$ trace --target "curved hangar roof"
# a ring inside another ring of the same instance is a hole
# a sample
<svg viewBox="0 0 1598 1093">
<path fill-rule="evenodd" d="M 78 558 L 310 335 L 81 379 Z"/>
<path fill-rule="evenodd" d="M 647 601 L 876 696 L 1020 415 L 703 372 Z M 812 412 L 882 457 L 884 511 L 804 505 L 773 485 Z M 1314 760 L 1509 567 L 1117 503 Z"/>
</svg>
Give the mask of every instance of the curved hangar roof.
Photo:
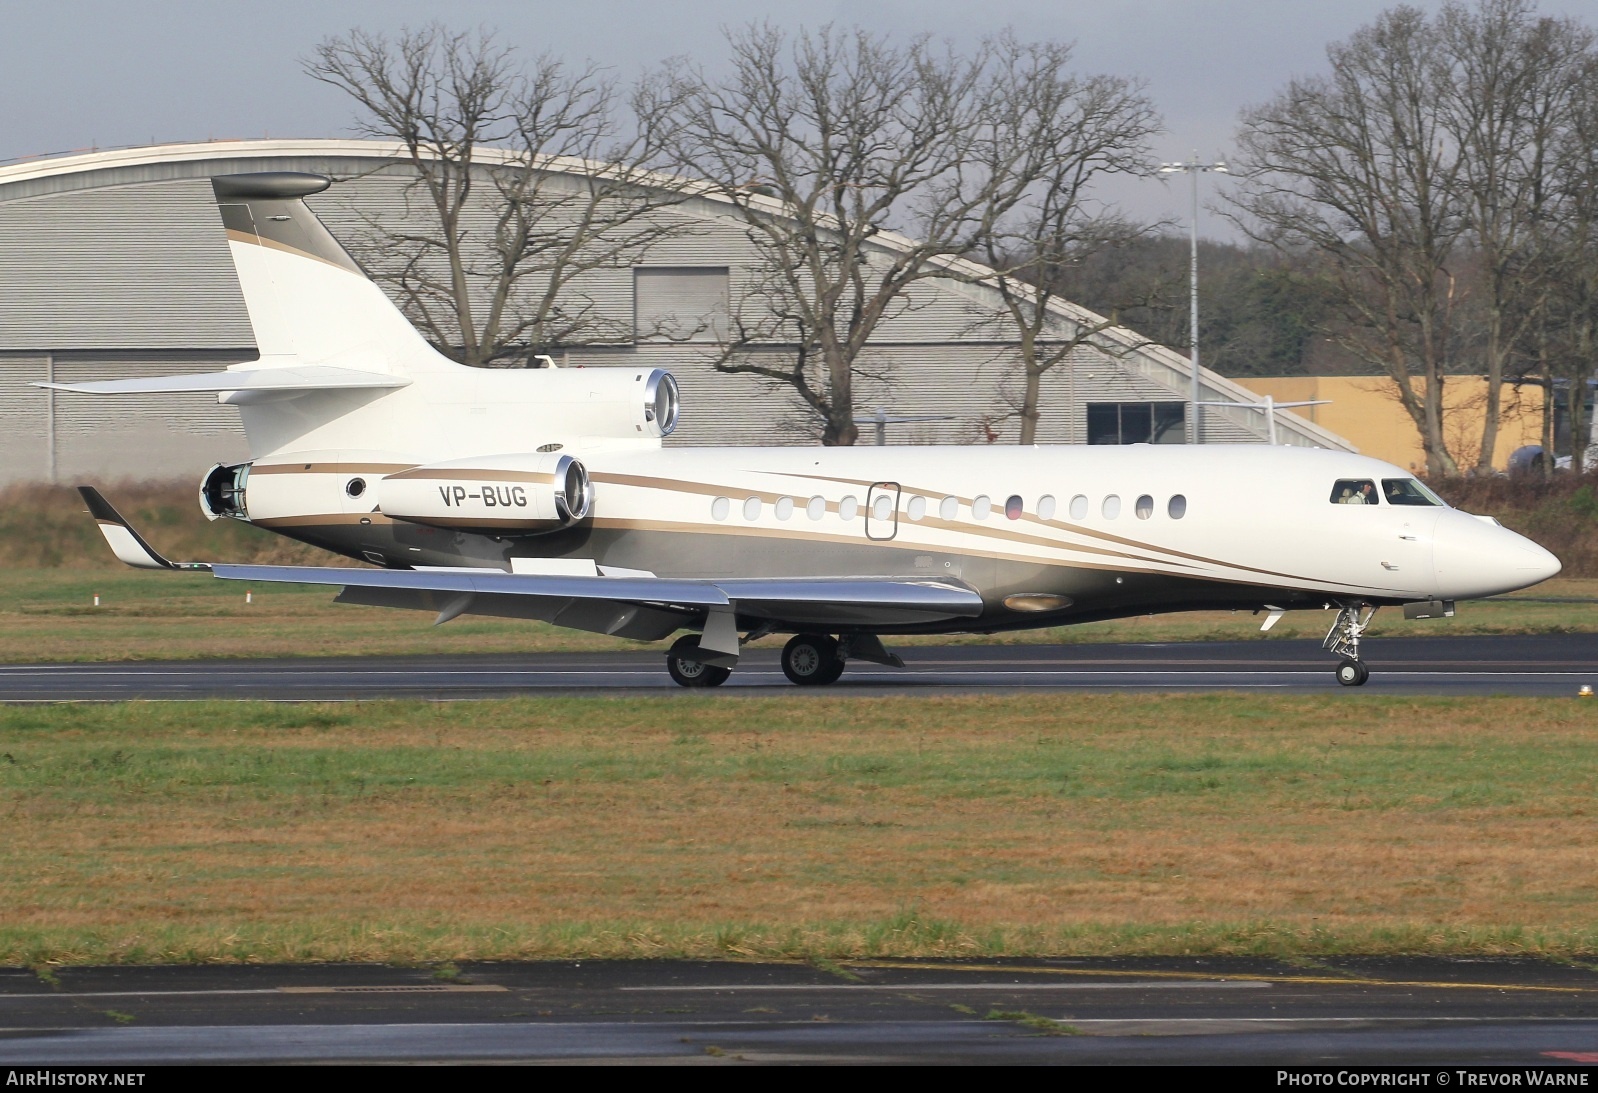
<svg viewBox="0 0 1598 1093">
<path fill-rule="evenodd" d="M 250 359 L 253 342 L 207 181 L 216 174 L 301 170 L 342 180 L 308 202 L 342 240 L 357 239 L 372 216 L 404 218 L 409 171 L 393 143 L 337 139 L 262 139 L 105 150 L 0 166 L 0 279 L 0 362 L 48 354 L 58 379 L 159 373 L 176 361 Z M 805 414 L 790 394 L 751 377 L 719 374 L 709 365 L 714 334 L 664 344 L 639 334 L 642 313 L 720 291 L 724 301 L 759 265 L 745 234 L 723 202 L 710 194 L 666 213 L 695 219 L 694 231 L 657 246 L 640 266 L 595 272 L 582 282 L 585 303 L 611 324 L 602 344 L 571 347 L 566 363 L 590 365 L 660 363 L 673 368 L 683 385 L 686 414 L 673 443 L 763 443 L 802 440 Z M 1010 359 L 1002 325 L 979 317 L 998 313 L 996 297 L 982 285 L 941 283 L 916 286 L 917 299 L 873 338 L 871 370 L 885 379 L 862 382 L 856 401 L 864 418 L 883 405 L 893 415 L 947 418 L 893 429 L 894 441 L 966 442 L 1014 436 Z M 1122 343 L 1113 355 L 1084 347 L 1048 377 L 1040 441 L 1055 443 L 1087 440 L 1087 406 L 1185 402 L 1191 379 L 1187 358 L 1121 330 L 1108 333 Z M 1265 440 L 1262 413 L 1210 407 L 1205 414 L 1207 441 Z M 1282 443 L 1353 450 L 1345 440 L 1285 412 L 1277 424 Z M 231 409 L 196 403 L 184 409 L 201 433 L 236 429 Z M 1255 395 L 1206 370 L 1202 379 L 1204 399 L 1256 403 Z M 0 416 L 29 377 L 0 376 Z M 1063 327 L 1099 319 L 1062 301 L 1055 310 Z M 582 176 L 581 161 L 552 159 L 541 167 L 554 175 Z M 959 260 L 967 277 L 982 268 Z M 487 160 L 510 157 L 487 149 Z"/>
</svg>

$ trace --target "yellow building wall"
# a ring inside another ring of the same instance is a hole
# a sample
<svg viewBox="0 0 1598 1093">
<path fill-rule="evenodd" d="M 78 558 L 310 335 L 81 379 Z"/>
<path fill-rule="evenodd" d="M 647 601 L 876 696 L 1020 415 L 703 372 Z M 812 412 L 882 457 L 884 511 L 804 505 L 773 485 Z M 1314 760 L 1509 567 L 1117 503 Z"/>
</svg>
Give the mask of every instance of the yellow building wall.
<svg viewBox="0 0 1598 1093">
<path fill-rule="evenodd" d="M 1295 413 L 1353 443 L 1361 453 L 1422 473 L 1426 465 L 1419 431 L 1398 400 L 1396 382 L 1386 377 L 1320 377 L 1239 378 L 1239 383 L 1262 397 L 1270 395 L 1277 403 L 1326 399 L 1329 404 L 1281 412 Z M 1444 385 L 1444 441 L 1461 470 L 1474 466 L 1480 453 L 1487 389 L 1484 377 L 1450 376 Z M 1541 388 L 1504 385 L 1500 429 L 1492 460 L 1495 469 L 1507 469 L 1509 455 L 1521 446 L 1540 444 L 1544 393 Z"/>
</svg>

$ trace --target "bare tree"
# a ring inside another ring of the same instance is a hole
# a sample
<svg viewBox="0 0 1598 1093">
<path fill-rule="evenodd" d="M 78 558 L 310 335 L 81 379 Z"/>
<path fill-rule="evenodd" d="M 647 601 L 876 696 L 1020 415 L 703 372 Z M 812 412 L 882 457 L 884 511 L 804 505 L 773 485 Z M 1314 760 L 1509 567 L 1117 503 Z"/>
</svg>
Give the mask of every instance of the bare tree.
<svg viewBox="0 0 1598 1093">
<path fill-rule="evenodd" d="M 1469 223 L 1458 199 L 1459 150 L 1437 118 L 1433 37 L 1420 10 L 1399 6 L 1329 50 L 1331 76 L 1296 80 L 1267 104 L 1245 112 L 1239 139 L 1247 161 L 1245 179 L 1231 196 L 1238 222 L 1252 237 L 1287 250 L 1316 254 L 1347 321 L 1329 333 L 1364 360 L 1381 367 L 1395 380 L 1401 403 L 1420 431 L 1429 474 L 1452 474 L 1457 468 L 1447 446 L 1443 425 L 1443 384 L 1451 367 L 1458 286 L 1451 265 Z"/>
<path fill-rule="evenodd" d="M 734 308 L 729 338 L 715 366 L 722 371 L 758 375 L 790 388 L 818 416 L 823 444 L 855 443 L 854 390 L 869 340 L 884 322 L 913 308 L 911 289 L 930 278 L 951 276 L 950 260 L 973 251 L 996 218 L 1022 197 L 1029 146 L 979 155 L 979 141 L 993 138 L 994 97 L 1005 89 L 1003 73 L 990 70 L 996 51 L 991 43 L 965 59 L 918 39 L 902 47 L 866 32 L 827 28 L 790 37 L 768 25 L 730 33 L 732 73 L 716 80 L 684 62 L 669 66 L 656 85 L 674 103 L 673 166 L 729 201 L 741 217 L 765 270 Z"/>
<path fill-rule="evenodd" d="M 1483 0 L 1474 11 L 1454 2 L 1443 7 L 1434 26 L 1435 102 L 1440 124 L 1459 155 L 1458 187 L 1478 270 L 1476 311 L 1481 314 L 1480 352 L 1487 385 L 1478 469 L 1491 470 L 1500 426 L 1503 383 L 1514 371 L 1513 358 L 1526 350 L 1546 294 L 1554 288 L 1555 256 L 1547 249 L 1558 238 L 1545 230 L 1557 197 L 1552 178 L 1553 159 L 1568 125 L 1578 74 L 1592 47 L 1592 34 L 1572 21 L 1535 17 L 1529 0 Z"/>
<path fill-rule="evenodd" d="M 1041 411 L 1041 391 L 1045 375 L 1085 344 L 1119 357 L 1139 343 L 1105 335 L 1120 323 L 1066 307 L 1060 293 L 1065 271 L 1102 250 L 1124 245 L 1155 230 L 1157 226 L 1137 224 L 1095 203 L 1092 188 L 1108 176 L 1142 172 L 1148 168 L 1148 141 L 1160 128 L 1155 110 L 1137 82 L 1110 76 L 1079 77 L 1070 72 L 1071 46 L 1058 43 L 1024 44 L 1005 34 L 994 43 L 998 90 L 989 103 L 994 114 L 977 146 L 977 159 L 990 179 L 1020 174 L 1023 197 L 1015 202 L 1008 186 L 989 190 L 995 202 L 1009 207 L 993 209 L 986 217 L 978 254 L 995 273 L 984 279 L 998 291 L 1005 323 L 1016 337 L 1022 387 L 1016 403 L 1020 445 L 1035 444 Z"/>
<path fill-rule="evenodd" d="M 1591 425 L 1587 418 L 1584 395 L 1598 360 L 1598 55 L 1590 53 L 1570 80 L 1573 92 L 1568 126 L 1563 130 L 1553 162 L 1554 210 L 1536 229 L 1546 237 L 1550 289 L 1542 299 L 1534 337 L 1541 383 L 1545 390 L 1544 451 L 1555 454 L 1554 404 L 1559 386 L 1567 391 L 1572 472 L 1583 473 Z"/>
<path fill-rule="evenodd" d="M 437 347 L 464 364 L 483 365 L 526 360 L 560 346 L 632 339 L 631 323 L 605 314 L 584 290 L 583 281 L 597 271 L 629 268 L 662 238 L 684 229 L 659 211 L 684 199 L 681 185 L 646 170 L 660 151 L 659 115 L 645 113 L 622 119 L 621 93 L 613 79 L 593 64 L 575 69 L 546 54 L 524 64 L 488 30 L 466 35 L 434 24 L 389 38 L 358 30 L 321 42 L 303 65 L 308 75 L 346 91 L 360 105 L 359 133 L 398 142 L 416 178 L 408 190 L 427 215 L 395 224 L 372 219 L 363 254 L 375 278 L 395 288 L 406 314 Z M 651 96 L 650 106 L 664 109 L 670 101 Z"/>
</svg>

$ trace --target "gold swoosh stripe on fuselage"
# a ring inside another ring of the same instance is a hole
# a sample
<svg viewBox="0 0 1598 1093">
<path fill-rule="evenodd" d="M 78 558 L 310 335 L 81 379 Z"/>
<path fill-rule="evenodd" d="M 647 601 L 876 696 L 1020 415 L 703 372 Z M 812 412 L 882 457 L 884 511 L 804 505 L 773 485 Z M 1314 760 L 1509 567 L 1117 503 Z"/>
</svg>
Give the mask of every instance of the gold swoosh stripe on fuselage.
<svg viewBox="0 0 1598 1093">
<path fill-rule="evenodd" d="M 416 468 L 415 463 L 395 464 L 361 463 L 292 463 L 262 464 L 254 463 L 250 469 L 250 475 L 271 474 L 372 474 L 388 475 Z"/>
<path fill-rule="evenodd" d="M 1204 564 L 1286 579 L 1313 582 L 1315 578 L 1242 564 L 1147 543 L 1078 525 L 1055 520 L 1044 520 L 1031 514 L 1023 514 L 1022 521 L 1169 557 L 1182 558 Z M 999 538 L 1057 548 L 1087 550 L 1079 546 L 1064 546 L 1056 541 L 1022 534 L 999 526 L 983 527 L 931 518 L 923 521 L 912 521 L 910 526 L 936 526 L 983 538 Z M 624 475 L 611 478 L 618 483 L 674 492 L 727 496 L 741 491 L 689 483 L 687 488 L 673 480 Z M 945 492 L 904 488 L 901 484 L 901 494 L 908 492 L 929 496 L 953 497 L 969 506 L 972 499 Z M 844 485 L 860 485 L 859 480 L 831 478 L 818 475 L 788 475 Z M 777 498 L 791 495 L 743 489 L 743 497 L 756 496 L 772 504 Z M 1148 558 L 1108 550 L 1099 552 L 1115 556 L 1154 562 L 1165 562 L 1165 558 Z M 758 471 L 746 473 L 787 474 L 775 471 Z"/>
<path fill-rule="evenodd" d="M 251 518 L 250 523 L 271 529 L 326 526 L 353 525 L 364 522 L 375 525 L 388 525 L 394 523 L 393 519 L 379 512 L 373 511 L 366 513 L 346 513 L 310 514 L 286 517 Z"/>
<path fill-rule="evenodd" d="M 430 469 L 424 466 L 388 475 L 386 481 L 401 481 L 432 480 L 548 483 L 554 481 L 554 474 L 547 472 L 528 472 L 504 470 L 475 470 L 467 468 Z"/>
<path fill-rule="evenodd" d="M 642 519 L 616 518 L 594 518 L 591 522 L 594 527 L 606 529 L 680 533 L 694 533 L 769 539 L 773 538 L 836 543 L 843 545 L 893 547 L 912 553 L 923 551 L 1016 562 L 1047 567 L 1141 574 L 1153 572 L 1159 575 L 1238 585 L 1254 585 L 1262 582 L 1246 579 L 1087 561 L 1069 561 L 1041 559 L 1034 555 L 988 550 L 959 550 L 904 543 L 897 540 L 873 540 L 830 533 L 772 528 L 692 524 Z M 1318 591 L 1334 586 L 1353 591 L 1368 591 L 1370 586 L 1354 585 L 1333 581 L 1318 581 L 1312 578 L 1290 578 L 1311 585 L 1311 589 L 1295 589 L 1290 591 Z M 1408 594 L 1399 589 L 1377 589 L 1398 596 Z M 1248 571 L 1247 567 L 1231 566 L 1226 568 Z M 1152 565 L 1161 565 L 1157 560 L 1151 560 Z"/>
<path fill-rule="evenodd" d="M 929 527 L 985 538 L 998 538 L 1050 548 L 1088 551 L 1146 562 L 1166 562 L 1168 557 L 1156 557 L 1061 542 L 1057 540 L 1022 533 L 1000 526 L 981 526 L 929 516 L 919 521 L 896 521 L 896 527 Z M 678 483 L 674 480 L 632 475 L 604 475 L 597 473 L 592 476 L 597 483 L 604 482 L 690 495 L 756 497 L 766 503 L 775 504 L 776 500 L 792 494 L 747 489 L 735 490 L 710 484 Z M 1296 575 L 1260 570 L 1096 532 L 1076 525 L 1027 517 L 1030 522 L 1091 538 L 1102 539 L 1124 547 L 1164 556 L 1175 556 L 1210 565 L 1216 565 L 1294 579 L 1307 579 Z M 824 479 L 820 476 L 804 476 L 817 480 L 847 485 L 851 480 Z M 836 503 L 828 502 L 828 511 L 839 511 Z"/>
<path fill-rule="evenodd" d="M 1032 513 L 1023 513 L 1018 522 L 1032 523 L 1047 527 L 1055 528 L 1137 549 L 1155 551 L 1162 554 L 1185 558 L 1211 565 L 1216 565 L 1295 580 L 1310 580 L 1302 575 L 1263 569 L 1142 542 L 1119 535 L 1057 520 L 1046 520 Z M 902 493 L 913 493 L 929 497 L 953 497 L 970 508 L 975 498 L 896 483 Z M 854 479 L 837 479 L 840 484 L 866 484 Z M 820 475 L 798 475 L 802 477 L 824 480 Z"/>
</svg>

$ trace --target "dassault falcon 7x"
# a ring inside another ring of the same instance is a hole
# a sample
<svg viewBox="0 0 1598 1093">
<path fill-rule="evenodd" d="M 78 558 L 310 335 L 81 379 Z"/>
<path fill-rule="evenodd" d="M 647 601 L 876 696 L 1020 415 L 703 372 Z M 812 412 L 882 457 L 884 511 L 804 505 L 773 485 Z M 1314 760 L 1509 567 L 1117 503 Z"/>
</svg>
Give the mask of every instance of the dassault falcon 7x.
<svg viewBox="0 0 1598 1093">
<path fill-rule="evenodd" d="M 207 517 L 243 520 L 378 568 L 295 567 L 166 561 L 92 488 L 81 489 L 115 554 L 137 568 L 208 570 L 220 579 L 339 586 L 338 602 L 428 610 L 441 622 L 466 614 L 532 619 L 645 641 L 683 633 L 666 653 L 669 674 L 681 686 L 718 686 L 730 676 L 745 642 L 774 633 L 790 634 L 781 666 L 795 684 L 831 684 L 851 659 L 902 666 L 882 641 L 895 635 L 1002 631 L 1188 609 L 1263 609 L 1266 630 L 1289 608 L 1336 611 L 1325 645 L 1345 686 L 1367 681 L 1359 641 L 1378 606 L 1402 606 L 1412 619 L 1452 614 L 1454 601 L 1524 588 L 1559 572 L 1555 556 L 1490 519 L 1455 511 L 1400 467 L 1343 452 L 1267 446 L 662 448 L 679 415 L 678 387 L 667 371 L 620 368 L 485 370 L 455 364 L 431 348 L 302 201 L 330 184 L 315 174 L 262 173 L 212 179 L 260 358 L 211 374 L 52 385 L 85 394 L 211 392 L 240 411 L 253 459 L 206 473 L 198 492 Z"/>
</svg>

